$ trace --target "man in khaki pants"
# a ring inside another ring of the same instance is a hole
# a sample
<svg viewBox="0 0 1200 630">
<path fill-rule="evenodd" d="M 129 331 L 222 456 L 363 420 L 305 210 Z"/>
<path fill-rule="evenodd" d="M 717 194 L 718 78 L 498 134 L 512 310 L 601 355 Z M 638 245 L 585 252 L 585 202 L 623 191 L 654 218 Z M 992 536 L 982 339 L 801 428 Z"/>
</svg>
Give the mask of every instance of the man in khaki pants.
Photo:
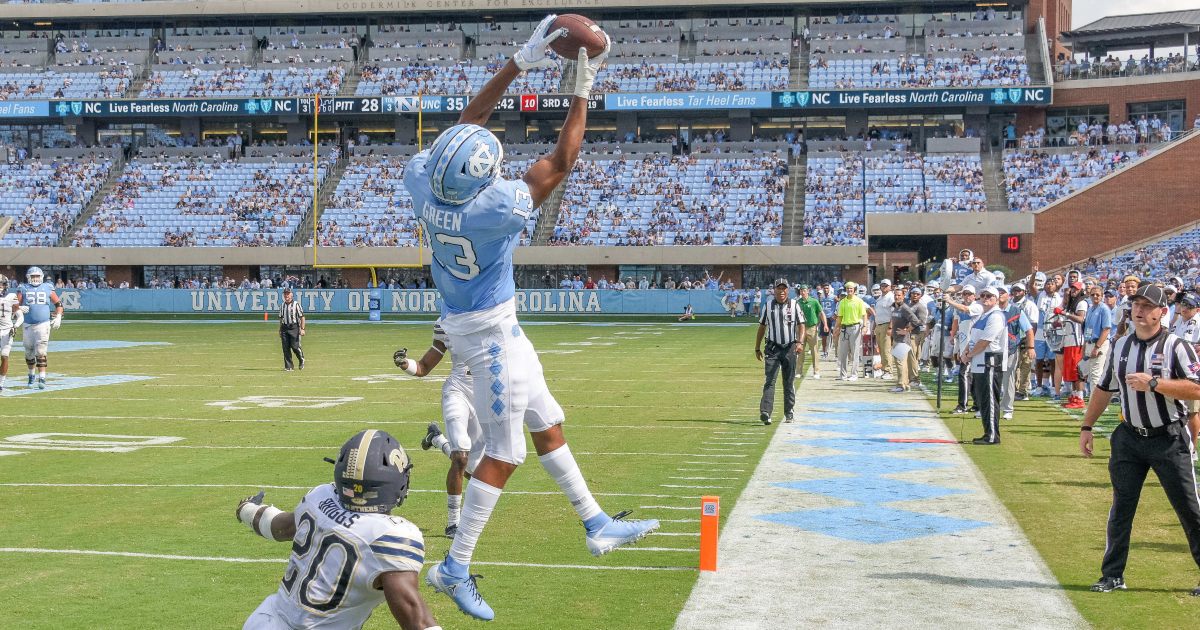
<svg viewBox="0 0 1200 630">
<path fill-rule="evenodd" d="M 897 366 L 896 360 L 892 355 L 893 340 L 891 334 L 891 328 L 893 309 L 900 305 L 896 302 L 903 302 L 903 295 L 896 296 L 889 279 L 882 279 L 879 284 L 882 294 L 876 301 L 874 306 L 875 318 L 874 337 L 878 346 L 879 354 L 883 365 L 884 379 L 889 378 L 896 374 Z"/>
<path fill-rule="evenodd" d="M 799 358 L 796 373 L 797 379 L 804 375 L 804 362 L 806 357 L 809 359 L 812 371 L 812 378 L 820 380 L 820 370 L 818 362 L 818 348 L 822 334 L 828 334 L 829 330 L 828 322 L 819 300 L 811 296 L 809 285 L 804 284 L 799 286 L 799 297 L 796 301 L 799 310 L 803 316 L 805 327 L 805 336 L 803 340 L 803 350 Z"/>
<path fill-rule="evenodd" d="M 856 381 L 861 368 L 860 363 L 863 327 L 874 311 L 856 294 L 857 284 L 849 281 L 845 285 L 846 296 L 838 303 L 836 323 L 833 334 L 836 343 L 839 372 L 839 380 Z"/>
</svg>

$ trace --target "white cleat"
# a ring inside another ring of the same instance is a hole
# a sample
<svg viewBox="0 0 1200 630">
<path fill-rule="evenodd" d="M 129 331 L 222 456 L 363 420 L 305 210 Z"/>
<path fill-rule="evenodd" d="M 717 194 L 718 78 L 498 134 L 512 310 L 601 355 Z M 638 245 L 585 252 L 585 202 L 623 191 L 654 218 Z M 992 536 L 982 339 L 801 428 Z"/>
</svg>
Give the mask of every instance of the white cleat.
<svg viewBox="0 0 1200 630">
<path fill-rule="evenodd" d="M 627 521 L 623 520 L 630 512 L 624 511 L 617 514 L 606 524 L 595 531 L 588 531 L 586 535 L 586 541 L 589 551 L 595 556 L 601 556 L 618 547 L 635 542 L 646 536 L 660 527 L 658 519 Z"/>
</svg>

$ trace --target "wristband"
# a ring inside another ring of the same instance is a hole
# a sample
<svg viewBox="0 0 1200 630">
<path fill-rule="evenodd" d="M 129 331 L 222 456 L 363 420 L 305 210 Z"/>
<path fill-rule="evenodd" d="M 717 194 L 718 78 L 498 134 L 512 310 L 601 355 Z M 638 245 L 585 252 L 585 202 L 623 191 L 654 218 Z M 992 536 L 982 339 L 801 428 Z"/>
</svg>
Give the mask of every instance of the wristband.
<svg viewBox="0 0 1200 630">
<path fill-rule="evenodd" d="M 407 367 L 402 368 L 405 372 L 411 375 L 417 376 L 416 361 L 409 359 L 407 362 Z"/>
<path fill-rule="evenodd" d="M 272 505 L 264 505 L 246 502 L 240 509 L 238 515 L 239 520 L 261 536 L 272 541 L 274 538 L 271 532 L 271 524 L 275 517 L 283 512 Z"/>
<path fill-rule="evenodd" d="M 1081 432 L 1091 432 L 1093 431 L 1093 427 L 1088 425 L 1083 425 L 1079 428 Z"/>
</svg>

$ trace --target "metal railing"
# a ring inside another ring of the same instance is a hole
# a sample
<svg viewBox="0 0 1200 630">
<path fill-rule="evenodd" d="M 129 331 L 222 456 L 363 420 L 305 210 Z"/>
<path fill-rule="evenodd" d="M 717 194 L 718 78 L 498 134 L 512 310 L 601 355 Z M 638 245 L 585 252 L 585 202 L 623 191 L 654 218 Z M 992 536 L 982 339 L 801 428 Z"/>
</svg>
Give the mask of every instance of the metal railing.
<svg viewBox="0 0 1200 630">
<path fill-rule="evenodd" d="M 1177 74 L 1193 72 L 1200 72 L 1200 61 L 1193 58 L 1177 58 L 1172 60 L 1162 59 L 1151 61 L 1135 61 L 1132 65 L 1127 61 L 1085 63 L 1081 62 L 1068 62 L 1054 66 L 1054 79 L 1059 81 L 1122 78 Z"/>
</svg>

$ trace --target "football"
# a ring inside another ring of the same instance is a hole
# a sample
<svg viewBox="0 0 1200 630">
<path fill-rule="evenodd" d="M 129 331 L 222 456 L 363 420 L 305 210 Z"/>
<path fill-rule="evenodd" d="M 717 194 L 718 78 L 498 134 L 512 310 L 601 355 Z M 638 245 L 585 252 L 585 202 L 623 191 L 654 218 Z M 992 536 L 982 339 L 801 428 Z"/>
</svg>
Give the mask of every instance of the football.
<svg viewBox="0 0 1200 630">
<path fill-rule="evenodd" d="M 565 14 L 557 17 L 551 26 L 550 32 L 565 27 L 568 32 L 566 36 L 556 39 L 550 44 L 553 51 L 564 59 L 573 60 L 577 59 L 579 47 L 586 48 L 589 57 L 595 57 L 603 51 L 606 43 L 603 31 L 599 25 L 589 18 L 576 14 Z"/>
</svg>

